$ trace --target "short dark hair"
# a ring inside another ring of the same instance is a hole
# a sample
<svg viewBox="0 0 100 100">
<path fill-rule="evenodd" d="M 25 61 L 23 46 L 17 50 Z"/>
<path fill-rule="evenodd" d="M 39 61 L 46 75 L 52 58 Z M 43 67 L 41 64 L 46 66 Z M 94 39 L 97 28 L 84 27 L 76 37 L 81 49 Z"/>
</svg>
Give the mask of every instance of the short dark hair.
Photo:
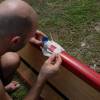
<svg viewBox="0 0 100 100">
<path fill-rule="evenodd" d="M 17 35 L 19 35 L 23 33 L 24 34 L 30 32 L 32 29 L 32 21 L 29 17 L 25 17 L 13 15 L 0 15 L 0 37 L 3 37 L 14 34 Z"/>
</svg>

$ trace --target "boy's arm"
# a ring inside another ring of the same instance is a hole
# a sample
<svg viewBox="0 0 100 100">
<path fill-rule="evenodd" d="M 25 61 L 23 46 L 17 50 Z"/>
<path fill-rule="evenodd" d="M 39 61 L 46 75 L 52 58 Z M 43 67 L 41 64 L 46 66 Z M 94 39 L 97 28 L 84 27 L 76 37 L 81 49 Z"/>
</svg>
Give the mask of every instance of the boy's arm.
<svg viewBox="0 0 100 100">
<path fill-rule="evenodd" d="M 12 99 L 6 92 L 0 79 L 0 100 L 12 100 Z"/>
<path fill-rule="evenodd" d="M 29 92 L 27 96 L 26 96 L 24 100 L 40 100 L 38 98 L 40 97 L 41 91 L 42 91 L 46 81 L 46 78 L 42 77 L 44 78 L 39 78 L 38 76 L 36 83 L 35 84 Z"/>
<path fill-rule="evenodd" d="M 50 57 L 44 64 L 41 69 L 38 77 L 35 85 L 30 91 L 28 95 L 26 96 L 24 100 L 40 100 L 38 99 L 40 96 L 40 94 L 43 89 L 44 86 L 48 78 L 50 77 L 58 71 L 61 63 L 61 59 L 60 56 L 56 55 L 54 55 Z"/>
</svg>

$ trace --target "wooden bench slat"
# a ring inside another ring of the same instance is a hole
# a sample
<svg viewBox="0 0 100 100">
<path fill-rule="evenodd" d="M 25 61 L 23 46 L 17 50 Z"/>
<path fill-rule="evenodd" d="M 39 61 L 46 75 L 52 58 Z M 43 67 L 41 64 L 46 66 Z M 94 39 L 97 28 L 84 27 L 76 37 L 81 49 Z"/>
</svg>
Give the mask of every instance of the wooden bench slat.
<svg viewBox="0 0 100 100">
<path fill-rule="evenodd" d="M 25 80 L 30 87 L 31 87 L 35 84 L 36 80 L 36 75 L 28 68 L 27 67 L 24 63 L 21 63 L 21 64 L 17 71 L 20 76 Z M 63 100 L 60 96 L 47 85 L 46 85 L 44 89 L 43 90 L 42 94 L 41 94 L 44 99 L 45 100 Z"/>
<path fill-rule="evenodd" d="M 72 100 L 100 100 L 100 92 L 97 91 L 93 88 L 77 77 L 69 71 L 65 69 L 62 67 L 59 72 L 54 78 L 50 79 L 50 82 L 63 93 L 67 96 Z M 38 71 L 40 71 L 38 70 L 42 67 L 41 66 L 45 60 L 46 59 L 38 49 L 33 47 L 32 46 L 28 44 L 19 54 L 34 68 Z"/>
</svg>

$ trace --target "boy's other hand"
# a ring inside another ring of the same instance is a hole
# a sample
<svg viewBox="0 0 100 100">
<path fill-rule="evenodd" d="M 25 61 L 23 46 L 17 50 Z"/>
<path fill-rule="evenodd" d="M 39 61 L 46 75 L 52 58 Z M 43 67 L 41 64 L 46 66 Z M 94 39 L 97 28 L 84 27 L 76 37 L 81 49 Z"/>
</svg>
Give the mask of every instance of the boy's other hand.
<svg viewBox="0 0 100 100">
<path fill-rule="evenodd" d="M 32 44 L 36 44 L 37 45 L 42 46 L 42 38 L 47 35 L 44 34 L 44 33 L 38 30 L 37 30 L 34 36 L 30 38 L 29 42 Z"/>
</svg>

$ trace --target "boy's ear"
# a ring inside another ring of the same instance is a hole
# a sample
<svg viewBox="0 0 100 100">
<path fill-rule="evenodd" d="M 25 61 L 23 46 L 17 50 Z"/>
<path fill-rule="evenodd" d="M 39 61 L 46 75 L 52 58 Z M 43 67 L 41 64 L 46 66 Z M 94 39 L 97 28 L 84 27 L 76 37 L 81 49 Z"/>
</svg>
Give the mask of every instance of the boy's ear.
<svg viewBox="0 0 100 100">
<path fill-rule="evenodd" d="M 21 37 L 20 36 L 16 36 L 12 38 L 11 42 L 12 44 L 16 44 L 20 42 L 21 41 Z"/>
</svg>

